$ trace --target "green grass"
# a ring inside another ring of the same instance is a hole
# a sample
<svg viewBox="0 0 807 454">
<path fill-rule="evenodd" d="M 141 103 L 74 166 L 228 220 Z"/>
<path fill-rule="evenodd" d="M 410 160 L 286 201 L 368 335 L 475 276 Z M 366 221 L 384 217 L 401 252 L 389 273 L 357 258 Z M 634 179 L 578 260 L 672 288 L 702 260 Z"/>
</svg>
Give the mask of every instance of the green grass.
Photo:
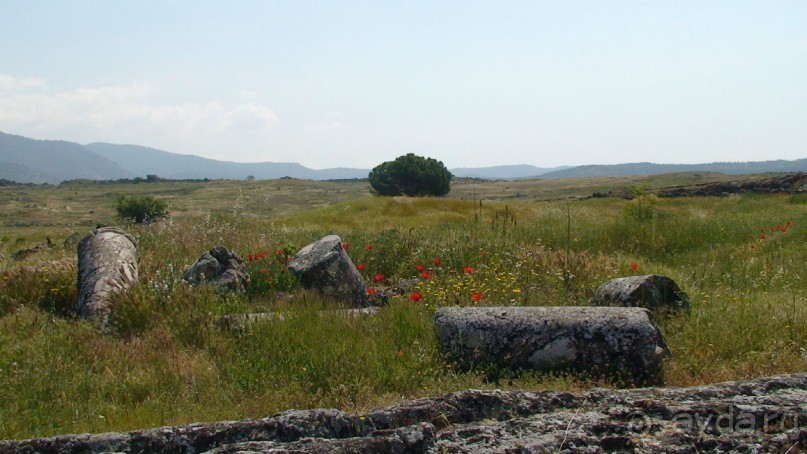
<svg viewBox="0 0 807 454">
<path fill-rule="evenodd" d="M 368 197 L 365 183 L 319 183 L 281 180 L 265 182 L 164 183 L 114 186 L 79 185 L 69 188 L 0 188 L 0 202 L 17 208 L 1 210 L 0 250 L 7 258 L 0 263 L 0 439 L 141 428 L 160 425 L 265 416 L 289 408 L 336 407 L 357 413 L 405 399 L 475 387 L 577 390 L 614 384 L 578 376 L 521 374 L 488 383 L 481 374 L 457 372 L 439 358 L 431 317 L 436 307 L 447 305 L 587 305 L 600 282 L 635 273 L 660 273 L 673 278 L 690 296 L 691 314 L 659 320 L 673 356 L 664 369 L 667 384 L 681 386 L 806 370 L 807 294 L 802 270 L 807 256 L 807 206 L 800 197 L 751 195 L 715 198 L 541 201 L 526 197 L 496 201 L 511 182 L 487 183 L 471 197 L 419 199 Z M 115 224 L 114 209 L 117 193 L 153 195 L 171 200 L 172 214 L 168 221 L 146 226 L 124 226 L 139 242 L 141 283 L 117 297 L 111 333 L 103 334 L 71 314 L 75 293 L 75 245 L 63 248 L 60 243 L 72 232 L 88 233 L 96 223 Z M 407 295 L 396 298 L 376 317 L 355 319 L 321 315 L 319 311 L 333 304 L 299 288 L 281 262 L 288 253 L 328 234 L 340 234 L 372 287 L 394 285 L 398 280 L 416 278 L 423 299 L 415 304 Z M 189 288 L 179 282 L 182 272 L 202 253 L 220 243 L 245 256 L 266 252 L 248 264 L 254 283 L 246 295 L 223 294 L 207 287 Z M 240 332 L 222 331 L 216 321 L 224 314 L 282 310 L 287 320 L 266 322 Z M 10 259 L 11 252 L 51 236 L 56 245 L 18 262 Z M 628 180 L 591 182 L 591 187 L 636 184 Z M 416 267 L 421 264 L 433 274 L 424 280 Z M 375 274 L 384 274 L 384 282 L 373 283 Z M 76 209 L 45 209 L 69 204 Z"/>
</svg>

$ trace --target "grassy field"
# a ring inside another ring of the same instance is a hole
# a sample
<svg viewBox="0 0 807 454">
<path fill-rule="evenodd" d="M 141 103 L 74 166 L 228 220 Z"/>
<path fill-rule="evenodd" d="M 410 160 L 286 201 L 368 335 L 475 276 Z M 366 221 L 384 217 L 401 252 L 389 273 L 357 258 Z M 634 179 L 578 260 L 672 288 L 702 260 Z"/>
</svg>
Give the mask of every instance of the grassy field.
<svg viewBox="0 0 807 454">
<path fill-rule="evenodd" d="M 727 177 L 689 174 L 648 178 L 500 182 L 460 181 L 446 199 L 373 198 L 365 182 L 337 183 L 291 180 L 113 185 L 77 183 L 55 187 L 0 187 L 0 324 L 0 439 L 129 429 L 201 421 L 261 417 L 290 408 L 335 407 L 356 413 L 406 399 L 469 388 L 579 389 L 615 385 L 602 379 L 563 375 L 515 374 L 490 382 L 481 374 L 457 372 L 440 359 L 430 318 L 435 308 L 447 305 L 587 305 L 597 285 L 610 278 L 633 274 L 659 273 L 673 278 L 689 295 L 693 308 L 689 315 L 659 320 L 673 357 L 665 366 L 666 383 L 681 386 L 804 370 L 807 365 L 807 291 L 803 266 L 807 257 L 807 202 L 803 197 L 750 195 L 715 198 L 657 199 L 647 194 L 630 200 L 617 198 L 565 199 L 640 186 L 654 188 Z M 114 208 L 118 195 L 150 194 L 169 201 L 172 215 L 167 221 L 148 226 L 124 225 L 139 241 L 141 285 L 116 298 L 116 315 L 109 335 L 71 315 L 75 292 L 75 243 L 70 234 L 87 235 L 96 224 L 119 225 Z M 355 263 L 364 263 L 368 284 L 377 288 L 415 277 L 421 301 L 394 297 L 380 315 L 362 320 L 323 316 L 318 311 L 333 304 L 299 288 L 282 264 L 283 255 L 329 234 L 341 235 Z M 266 257 L 248 262 L 254 282 L 246 295 L 223 294 L 208 288 L 189 288 L 178 282 L 183 270 L 205 251 L 220 243 L 245 256 L 267 251 Z M 222 331 L 215 322 L 224 314 L 279 310 L 289 313 L 285 321 L 270 321 L 241 332 Z M 11 260 L 12 253 L 49 237 L 53 245 L 20 261 Z M 424 279 L 416 267 L 422 264 L 433 273 Z"/>
</svg>

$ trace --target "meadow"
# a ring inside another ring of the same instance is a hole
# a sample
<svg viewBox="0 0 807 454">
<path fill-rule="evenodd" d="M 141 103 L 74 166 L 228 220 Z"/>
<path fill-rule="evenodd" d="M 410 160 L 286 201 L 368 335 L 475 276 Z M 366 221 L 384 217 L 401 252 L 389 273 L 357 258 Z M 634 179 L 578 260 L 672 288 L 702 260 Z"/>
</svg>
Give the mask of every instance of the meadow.
<svg viewBox="0 0 807 454">
<path fill-rule="evenodd" d="M 490 380 L 482 373 L 457 371 L 440 359 L 431 320 L 435 308 L 448 305 L 587 305 L 600 283 L 619 276 L 655 273 L 672 277 L 690 297 L 691 313 L 658 320 L 673 356 L 665 365 L 664 381 L 672 387 L 804 371 L 807 365 L 807 289 L 803 268 L 807 257 L 807 199 L 801 194 L 659 199 L 648 193 L 654 188 L 728 176 L 689 174 L 657 177 L 511 182 L 459 181 L 444 198 L 380 198 L 369 195 L 367 182 L 317 182 L 294 180 L 185 182 L 103 185 L 87 182 L 42 187 L 18 186 L 0 188 L 0 312 L 0 440 L 69 433 L 114 431 L 193 422 L 263 417 L 290 408 L 334 407 L 357 413 L 403 400 L 471 388 L 584 390 L 596 386 L 617 386 L 606 379 L 564 374 L 513 373 Z M 376 317 L 348 318 L 320 314 L 335 304 L 301 288 L 285 268 L 287 257 L 303 246 L 328 234 L 339 234 L 374 290 L 394 285 L 405 278 L 418 281 L 410 293 L 394 297 Z M 109 334 L 73 316 L 72 306 L 76 296 L 75 237 L 88 234 L 97 224 L 120 225 L 139 240 L 140 285 L 115 297 L 115 313 Z M 252 283 L 246 295 L 222 293 L 207 287 L 189 287 L 179 282 L 183 271 L 202 253 L 220 243 L 248 259 Z M 115 218 L 116 196 L 149 194 L 170 202 L 171 217 L 151 225 L 134 225 Z M 286 320 L 267 321 L 238 332 L 222 329 L 217 322 L 223 314 L 282 311 Z M 53 245 L 18 262 L 12 259 L 13 252 L 49 238 Z M 634 198 L 577 198 L 608 191 L 635 194 Z"/>
</svg>

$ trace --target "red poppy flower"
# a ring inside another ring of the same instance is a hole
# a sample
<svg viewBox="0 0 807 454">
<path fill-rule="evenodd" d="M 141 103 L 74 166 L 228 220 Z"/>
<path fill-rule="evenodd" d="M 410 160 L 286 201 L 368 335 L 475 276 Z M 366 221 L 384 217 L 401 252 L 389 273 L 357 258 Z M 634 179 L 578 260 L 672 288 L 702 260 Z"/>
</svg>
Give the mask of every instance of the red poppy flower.
<svg viewBox="0 0 807 454">
<path fill-rule="evenodd" d="M 639 266 L 638 263 L 634 262 L 630 264 L 630 268 L 635 271 L 638 270 Z"/>
<path fill-rule="evenodd" d="M 247 259 L 250 262 L 254 261 L 256 258 L 257 257 L 253 254 L 248 254 Z"/>
<path fill-rule="evenodd" d="M 468 274 L 472 274 L 474 272 L 474 268 L 469 266 L 467 266 L 463 268 L 463 271 Z"/>
<path fill-rule="evenodd" d="M 262 268 L 260 271 L 261 274 L 267 274 L 269 272 L 268 268 Z"/>
<path fill-rule="evenodd" d="M 376 289 L 374 288 L 371 288 L 367 289 L 367 294 L 370 295 L 375 295 L 376 293 Z"/>
<path fill-rule="evenodd" d="M 374 244 L 366 244 L 365 247 L 365 249 L 370 250 L 372 250 L 374 246 L 372 245 Z"/>
<path fill-rule="evenodd" d="M 483 296 L 482 293 L 478 292 L 477 292 L 472 295 L 472 297 L 473 301 L 477 302 L 481 300 Z"/>
<path fill-rule="evenodd" d="M 427 279 L 434 276 L 432 275 L 434 274 L 427 272 L 426 272 L 424 271 L 421 275 L 422 279 Z"/>
<path fill-rule="evenodd" d="M 439 258 L 435 258 L 433 262 L 436 266 L 440 266 L 442 262 L 443 261 Z"/>
<path fill-rule="evenodd" d="M 384 280 L 385 278 L 386 277 L 382 274 L 376 274 L 374 277 L 374 281 L 376 282 L 380 282 Z"/>
<path fill-rule="evenodd" d="M 341 245 L 343 250 L 348 251 L 350 246 L 350 244 L 345 242 L 344 241 Z"/>
<path fill-rule="evenodd" d="M 396 351 L 395 354 L 396 357 L 403 357 L 405 354 L 406 353 L 402 350 L 398 350 L 400 351 Z"/>
<path fill-rule="evenodd" d="M 425 269 L 425 265 L 424 264 L 420 264 L 416 265 L 417 272 L 423 272 Z"/>
<path fill-rule="evenodd" d="M 278 256 L 282 256 L 285 255 L 285 251 L 283 249 L 279 249 L 276 251 L 276 255 Z"/>
<path fill-rule="evenodd" d="M 763 233 L 760 237 L 760 239 L 764 239 L 763 240 L 767 238 L 768 237 L 764 234 Z"/>
<path fill-rule="evenodd" d="M 356 265 L 356 267 L 359 271 L 363 271 L 366 267 L 366 265 L 362 263 L 360 263 Z"/>
<path fill-rule="evenodd" d="M 415 293 L 410 294 L 410 299 L 411 299 L 416 302 L 422 299 L 423 297 L 423 295 L 422 294 L 418 292 L 413 292 Z"/>
</svg>

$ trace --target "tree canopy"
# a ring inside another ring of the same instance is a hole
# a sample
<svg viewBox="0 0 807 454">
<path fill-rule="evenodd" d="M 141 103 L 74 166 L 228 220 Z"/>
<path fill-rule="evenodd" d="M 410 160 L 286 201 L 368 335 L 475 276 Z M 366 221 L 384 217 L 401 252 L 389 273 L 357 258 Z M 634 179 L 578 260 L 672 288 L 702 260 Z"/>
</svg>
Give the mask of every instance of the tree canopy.
<svg viewBox="0 0 807 454">
<path fill-rule="evenodd" d="M 385 162 L 374 168 L 369 175 L 369 181 L 374 191 L 380 195 L 387 196 L 405 195 L 410 196 L 441 196 L 447 194 L 450 190 L 451 173 L 441 162 L 431 158 L 426 158 L 410 153 L 391 161 Z"/>
</svg>

